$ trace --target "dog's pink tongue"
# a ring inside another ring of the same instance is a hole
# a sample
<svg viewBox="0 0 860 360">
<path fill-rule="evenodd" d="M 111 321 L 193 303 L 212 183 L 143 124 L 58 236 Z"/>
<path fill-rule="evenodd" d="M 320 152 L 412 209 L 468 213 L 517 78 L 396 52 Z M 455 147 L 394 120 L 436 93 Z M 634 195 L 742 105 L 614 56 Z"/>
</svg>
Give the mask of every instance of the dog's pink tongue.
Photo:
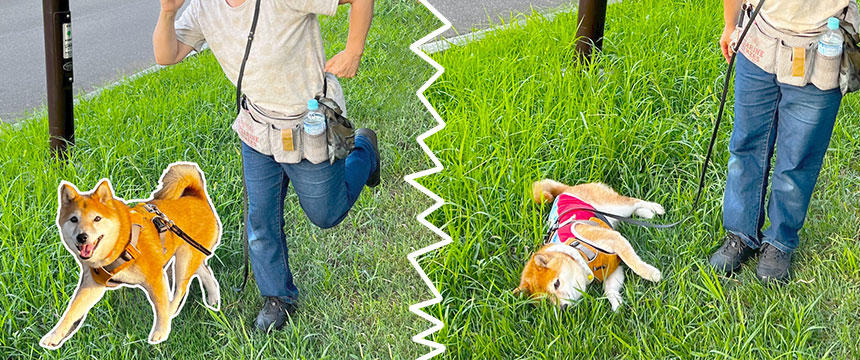
<svg viewBox="0 0 860 360">
<path fill-rule="evenodd" d="M 87 243 L 81 248 L 80 253 L 82 257 L 87 258 L 91 256 L 92 254 L 93 248 L 93 244 L 91 243 Z"/>
</svg>

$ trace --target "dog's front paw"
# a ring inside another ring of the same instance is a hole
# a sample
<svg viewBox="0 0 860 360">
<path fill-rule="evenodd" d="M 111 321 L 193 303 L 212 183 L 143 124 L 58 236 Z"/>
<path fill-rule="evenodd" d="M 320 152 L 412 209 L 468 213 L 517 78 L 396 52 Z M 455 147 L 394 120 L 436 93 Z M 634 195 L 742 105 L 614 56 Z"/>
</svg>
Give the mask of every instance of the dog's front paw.
<svg viewBox="0 0 860 360">
<path fill-rule="evenodd" d="M 56 330 L 52 330 L 42 337 L 39 343 L 43 348 L 52 349 L 57 349 L 62 343 L 65 337 L 63 334 L 59 334 Z"/>
<path fill-rule="evenodd" d="M 661 271 L 658 269 L 652 266 L 648 265 L 645 269 L 645 270 L 641 276 L 647 280 L 656 283 L 660 281 L 661 281 L 662 277 Z"/>
<path fill-rule="evenodd" d="M 615 293 L 617 294 L 608 294 L 608 296 L 607 297 L 610 303 L 612 311 L 615 312 L 619 309 L 622 304 L 622 299 L 620 293 Z"/>
<path fill-rule="evenodd" d="M 650 219 L 657 215 L 661 215 L 665 214 L 665 210 L 662 205 L 654 202 L 650 202 L 642 201 L 637 205 L 637 209 L 635 211 L 635 215 L 645 218 Z"/>
<path fill-rule="evenodd" d="M 220 292 L 217 288 L 206 292 L 205 297 L 205 302 L 208 307 L 216 311 L 220 309 Z"/>
<path fill-rule="evenodd" d="M 164 341 L 168 338 L 169 333 L 169 329 L 157 329 L 155 330 L 154 330 L 149 338 L 149 343 L 152 344 L 156 344 L 160 343 Z"/>
</svg>

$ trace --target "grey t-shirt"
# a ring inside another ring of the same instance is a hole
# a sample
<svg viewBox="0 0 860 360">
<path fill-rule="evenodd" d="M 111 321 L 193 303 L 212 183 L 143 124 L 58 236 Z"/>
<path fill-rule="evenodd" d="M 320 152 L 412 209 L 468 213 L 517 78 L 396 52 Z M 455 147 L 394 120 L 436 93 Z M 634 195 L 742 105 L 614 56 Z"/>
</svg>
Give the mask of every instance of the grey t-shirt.
<svg viewBox="0 0 860 360">
<path fill-rule="evenodd" d="M 242 91 L 253 103 L 265 109 L 289 115 L 300 114 L 306 110 L 307 101 L 323 90 L 325 56 L 320 27 L 317 15 L 335 15 L 339 0 L 263 0 L 261 5 L 258 23 L 243 79 Z M 199 51 L 206 42 L 228 78 L 236 84 L 254 12 L 255 0 L 247 0 L 235 8 L 228 5 L 226 0 L 191 0 L 175 24 L 177 39 Z M 329 77 L 328 87 L 340 89 L 334 77 Z"/>
</svg>

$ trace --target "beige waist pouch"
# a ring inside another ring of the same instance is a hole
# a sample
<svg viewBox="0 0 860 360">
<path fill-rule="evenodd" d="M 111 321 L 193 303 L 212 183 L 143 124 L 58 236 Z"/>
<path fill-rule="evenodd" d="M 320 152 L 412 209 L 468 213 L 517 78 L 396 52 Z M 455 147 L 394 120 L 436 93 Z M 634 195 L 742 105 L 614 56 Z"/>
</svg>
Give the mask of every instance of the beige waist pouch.
<svg viewBox="0 0 860 360">
<path fill-rule="evenodd" d="M 800 86 L 812 84 L 821 90 L 829 90 L 839 87 L 839 71 L 842 56 L 824 56 L 817 51 L 819 37 L 825 32 L 824 28 L 808 33 L 800 34 L 783 31 L 775 28 L 766 21 L 763 17 L 759 16 L 753 23 L 739 51 L 748 59 L 766 72 L 776 75 L 778 82 L 789 85 Z M 735 32 L 734 38 L 743 30 L 739 28 Z"/>
<path fill-rule="evenodd" d="M 303 124 L 304 114 L 300 115 L 289 116 L 260 108 L 246 99 L 232 126 L 242 141 L 255 150 L 263 154 L 273 156 L 276 162 L 292 164 L 298 163 L 305 159 L 314 164 L 321 163 L 329 159 L 326 136 L 326 132 L 316 135 L 311 135 L 304 131 Z"/>
</svg>

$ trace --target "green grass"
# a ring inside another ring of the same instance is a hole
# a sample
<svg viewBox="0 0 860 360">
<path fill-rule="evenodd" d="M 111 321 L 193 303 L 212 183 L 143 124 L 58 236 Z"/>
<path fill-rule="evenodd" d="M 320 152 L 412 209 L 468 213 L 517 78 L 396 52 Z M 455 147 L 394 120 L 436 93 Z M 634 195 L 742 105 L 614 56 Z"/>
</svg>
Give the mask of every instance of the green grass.
<svg viewBox="0 0 860 360">
<path fill-rule="evenodd" d="M 66 165 L 50 158 L 46 115 L 41 111 L 19 125 L 0 127 L 0 287 L 0 357 L 5 358 L 299 358 L 414 358 L 428 350 L 411 342 L 410 337 L 429 325 L 408 312 L 407 306 L 429 296 L 405 255 L 439 239 L 415 221 L 413 217 L 431 203 L 401 179 L 405 175 L 430 166 L 414 139 L 434 123 L 413 93 L 432 73 L 432 69 L 407 49 L 410 43 L 439 25 L 431 13 L 413 0 L 379 2 L 359 77 L 344 82 L 350 114 L 357 125 L 379 129 L 383 162 L 383 185 L 364 192 L 344 224 L 323 232 L 305 219 L 294 194 L 288 195 L 286 213 L 291 264 L 300 292 L 300 309 L 286 330 L 268 337 L 252 332 L 252 321 L 261 304 L 253 279 L 245 293 L 237 294 L 229 289 L 240 282 L 243 249 L 239 233 L 242 208 L 238 139 L 229 127 L 233 117 L 233 88 L 209 51 L 176 65 L 113 88 L 76 105 L 77 142 Z M 222 287 L 222 311 L 212 313 L 202 306 L 199 287 L 194 284 L 183 312 L 173 320 L 172 334 L 166 342 L 153 346 L 145 342 L 154 316 L 142 291 L 135 289 L 112 290 L 93 308 L 82 327 L 59 351 L 47 351 L 37 345 L 40 337 L 52 328 L 64 310 L 78 280 L 77 264 L 61 244 L 54 224 L 57 186 L 62 178 L 89 190 L 103 176 L 111 179 L 119 196 L 128 199 L 147 198 L 167 164 L 179 160 L 198 162 L 207 175 L 209 191 L 225 226 L 221 245 L 210 262 Z M 343 48 L 347 33 L 348 9 L 342 8 L 336 17 L 321 18 L 329 56 Z"/>
<path fill-rule="evenodd" d="M 663 203 L 669 212 L 660 222 L 680 220 L 691 207 L 700 165 L 714 121 L 725 64 L 719 53 L 717 41 L 723 24 L 720 2 L 638 0 L 609 6 L 604 53 L 590 65 L 578 64 L 574 50 L 576 13 L 560 14 L 551 21 L 533 13 L 526 24 L 434 56 L 447 70 L 427 93 L 448 126 L 427 141 L 446 169 L 441 173 L 420 181 L 449 202 L 429 219 L 453 236 L 453 244 L 422 262 L 443 295 L 443 303 L 428 310 L 447 325 L 433 339 L 448 346 L 446 358 L 684 358 L 774 359 L 779 358 L 859 358 L 860 300 L 860 211 L 860 103 L 856 94 L 845 98 L 793 265 L 794 279 L 785 286 L 768 289 L 755 280 L 753 260 L 734 278 L 719 277 L 707 267 L 706 258 L 721 239 L 721 205 L 732 113 L 720 134 L 702 205 L 678 228 L 661 231 L 622 225 L 621 229 L 644 260 L 663 270 L 664 281 L 653 285 L 629 272 L 622 294 L 625 303 L 618 313 L 613 313 L 599 286 L 592 286 L 584 300 L 565 313 L 544 302 L 533 302 L 511 295 L 527 257 L 541 245 L 546 208 L 531 204 L 527 193 L 531 182 L 547 176 L 570 184 L 601 180 L 625 194 Z"/>
</svg>

